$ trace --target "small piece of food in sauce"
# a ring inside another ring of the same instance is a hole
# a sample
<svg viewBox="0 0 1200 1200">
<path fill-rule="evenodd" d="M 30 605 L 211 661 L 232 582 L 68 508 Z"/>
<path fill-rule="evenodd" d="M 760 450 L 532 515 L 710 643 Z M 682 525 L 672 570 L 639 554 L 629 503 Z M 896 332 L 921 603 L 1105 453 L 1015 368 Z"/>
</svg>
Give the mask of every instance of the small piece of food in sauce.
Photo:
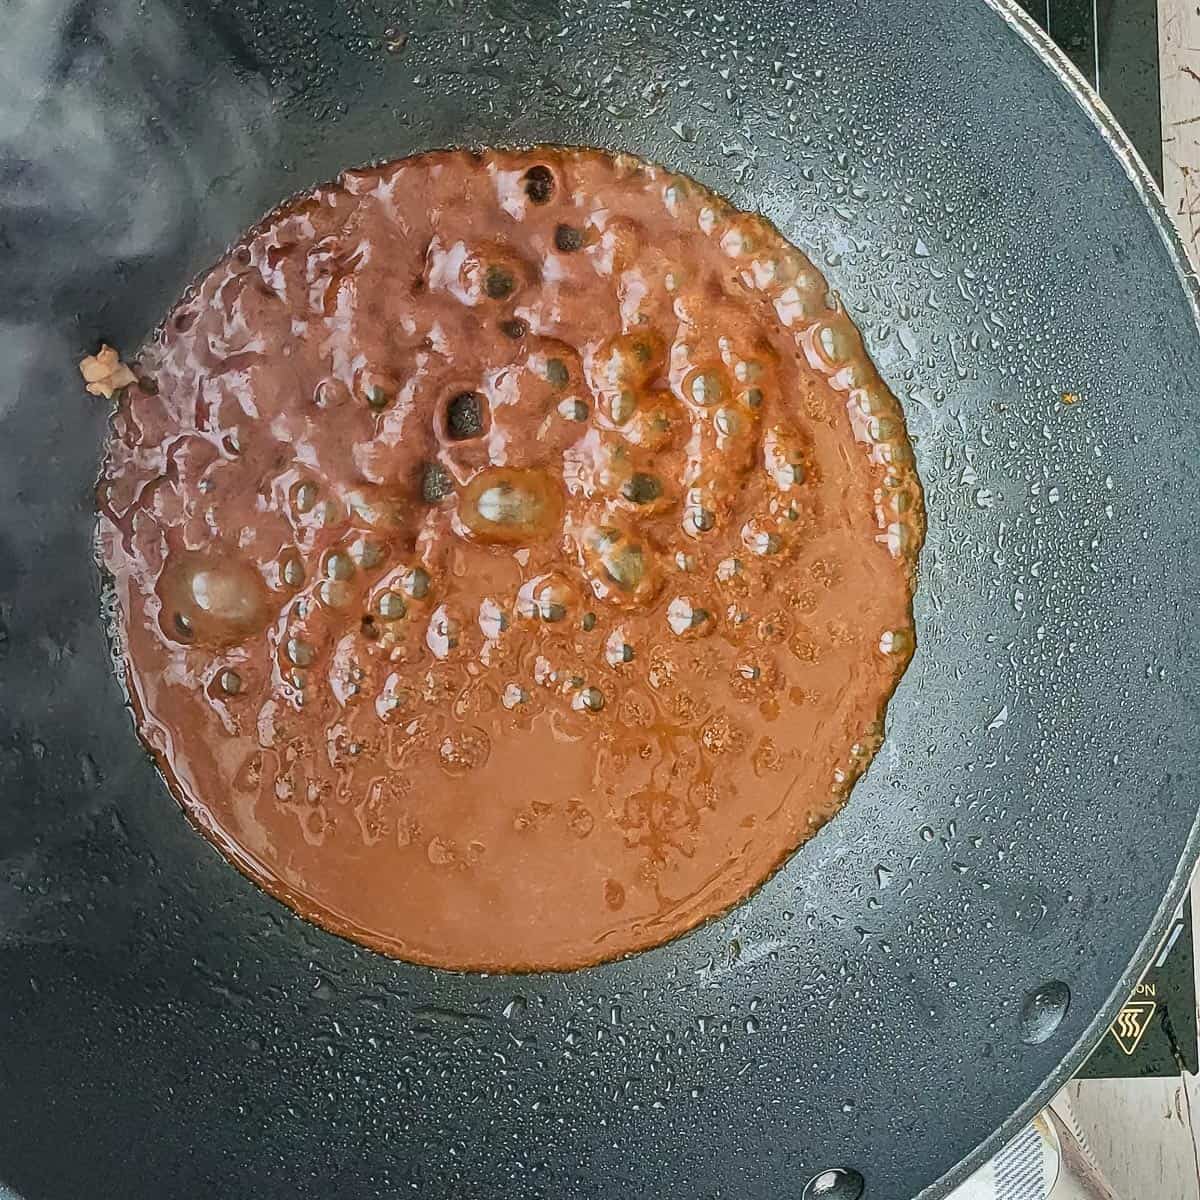
<svg viewBox="0 0 1200 1200">
<path fill-rule="evenodd" d="M 118 352 L 112 347 L 103 343 L 95 355 L 83 358 L 79 364 L 79 369 L 89 394 L 111 399 L 115 392 L 134 383 L 136 378 L 132 370 L 121 361 Z"/>
</svg>

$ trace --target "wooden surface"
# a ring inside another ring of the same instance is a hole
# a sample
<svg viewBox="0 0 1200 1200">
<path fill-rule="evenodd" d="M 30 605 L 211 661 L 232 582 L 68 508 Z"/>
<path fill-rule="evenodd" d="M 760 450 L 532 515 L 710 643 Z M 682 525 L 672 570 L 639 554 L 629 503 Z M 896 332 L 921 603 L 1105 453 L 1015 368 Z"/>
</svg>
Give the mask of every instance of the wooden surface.
<svg viewBox="0 0 1200 1200">
<path fill-rule="evenodd" d="M 1195 0 L 1159 0 L 1160 60 L 1164 153 L 1164 190 L 1170 211 L 1196 262 L 1200 244 L 1200 11 Z"/>
<path fill-rule="evenodd" d="M 1100 1080 L 1075 1082 L 1068 1086 L 1067 1095 L 1077 1123 L 1094 1158 L 1120 1200 L 1196 1200 L 1200 1195 L 1200 1178 L 1192 1106 L 1200 1103 L 1195 1076 L 1184 1080 Z"/>
</svg>

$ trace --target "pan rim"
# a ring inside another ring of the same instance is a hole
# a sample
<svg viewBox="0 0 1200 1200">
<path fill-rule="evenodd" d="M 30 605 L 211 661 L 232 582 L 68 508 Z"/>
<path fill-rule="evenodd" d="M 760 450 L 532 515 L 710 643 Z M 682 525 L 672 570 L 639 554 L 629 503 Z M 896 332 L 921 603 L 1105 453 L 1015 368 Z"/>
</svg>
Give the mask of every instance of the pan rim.
<svg viewBox="0 0 1200 1200">
<path fill-rule="evenodd" d="M 975 1173 L 1017 1136 L 1069 1081 L 1100 1042 L 1161 944 L 1178 908 L 1187 896 L 1200 855 L 1200 812 L 1198 808 L 1184 849 L 1150 926 L 1142 938 L 1130 962 L 1091 1021 L 1033 1093 L 1001 1125 L 949 1171 L 919 1193 L 915 1200 L 941 1200 Z M 1200 278 L 1191 265 L 1186 247 L 1167 209 L 1165 197 L 1113 112 L 1065 53 L 1015 0 L 982 0 L 1002 22 L 1038 56 L 1099 132 L 1127 176 L 1166 249 L 1200 335 Z"/>
</svg>

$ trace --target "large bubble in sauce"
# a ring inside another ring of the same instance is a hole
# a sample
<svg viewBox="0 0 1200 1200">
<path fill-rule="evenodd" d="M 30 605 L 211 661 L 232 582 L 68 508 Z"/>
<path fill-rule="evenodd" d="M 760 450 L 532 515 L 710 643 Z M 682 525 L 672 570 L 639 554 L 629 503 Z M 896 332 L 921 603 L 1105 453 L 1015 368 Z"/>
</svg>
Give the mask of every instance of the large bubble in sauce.
<svg viewBox="0 0 1200 1200">
<path fill-rule="evenodd" d="M 491 468 L 479 472 L 462 493 L 458 511 L 462 522 L 474 537 L 484 543 L 522 545 L 544 540 L 559 530 L 563 507 L 562 485 L 546 471 L 530 469 Z"/>
<path fill-rule="evenodd" d="M 262 631 L 268 617 L 266 588 L 260 572 L 252 565 L 230 554 L 218 552 L 180 552 L 170 556 L 159 582 L 158 593 L 162 604 L 161 622 L 164 632 L 173 640 L 186 644 L 196 643 L 220 648 L 237 644 Z"/>
</svg>

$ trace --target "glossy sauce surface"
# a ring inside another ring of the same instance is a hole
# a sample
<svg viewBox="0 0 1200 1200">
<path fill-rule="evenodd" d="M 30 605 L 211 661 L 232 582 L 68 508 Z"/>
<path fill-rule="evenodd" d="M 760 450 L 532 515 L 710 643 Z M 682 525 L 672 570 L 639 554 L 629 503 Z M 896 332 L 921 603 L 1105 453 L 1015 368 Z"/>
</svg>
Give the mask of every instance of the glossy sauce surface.
<svg viewBox="0 0 1200 1200">
<path fill-rule="evenodd" d="M 884 708 L 912 653 L 912 570 L 923 533 L 922 499 L 900 411 L 818 271 L 764 220 L 738 212 L 694 182 L 628 156 L 543 148 L 527 152 L 435 153 L 355 172 L 283 206 L 250 233 L 187 295 L 134 365 L 137 381 L 122 392 L 99 490 L 102 558 L 116 585 L 125 673 L 143 735 L 192 819 L 243 870 L 306 917 L 401 958 L 455 968 L 498 970 L 578 967 L 659 943 L 737 902 L 835 813 L 880 743 Z"/>
</svg>

